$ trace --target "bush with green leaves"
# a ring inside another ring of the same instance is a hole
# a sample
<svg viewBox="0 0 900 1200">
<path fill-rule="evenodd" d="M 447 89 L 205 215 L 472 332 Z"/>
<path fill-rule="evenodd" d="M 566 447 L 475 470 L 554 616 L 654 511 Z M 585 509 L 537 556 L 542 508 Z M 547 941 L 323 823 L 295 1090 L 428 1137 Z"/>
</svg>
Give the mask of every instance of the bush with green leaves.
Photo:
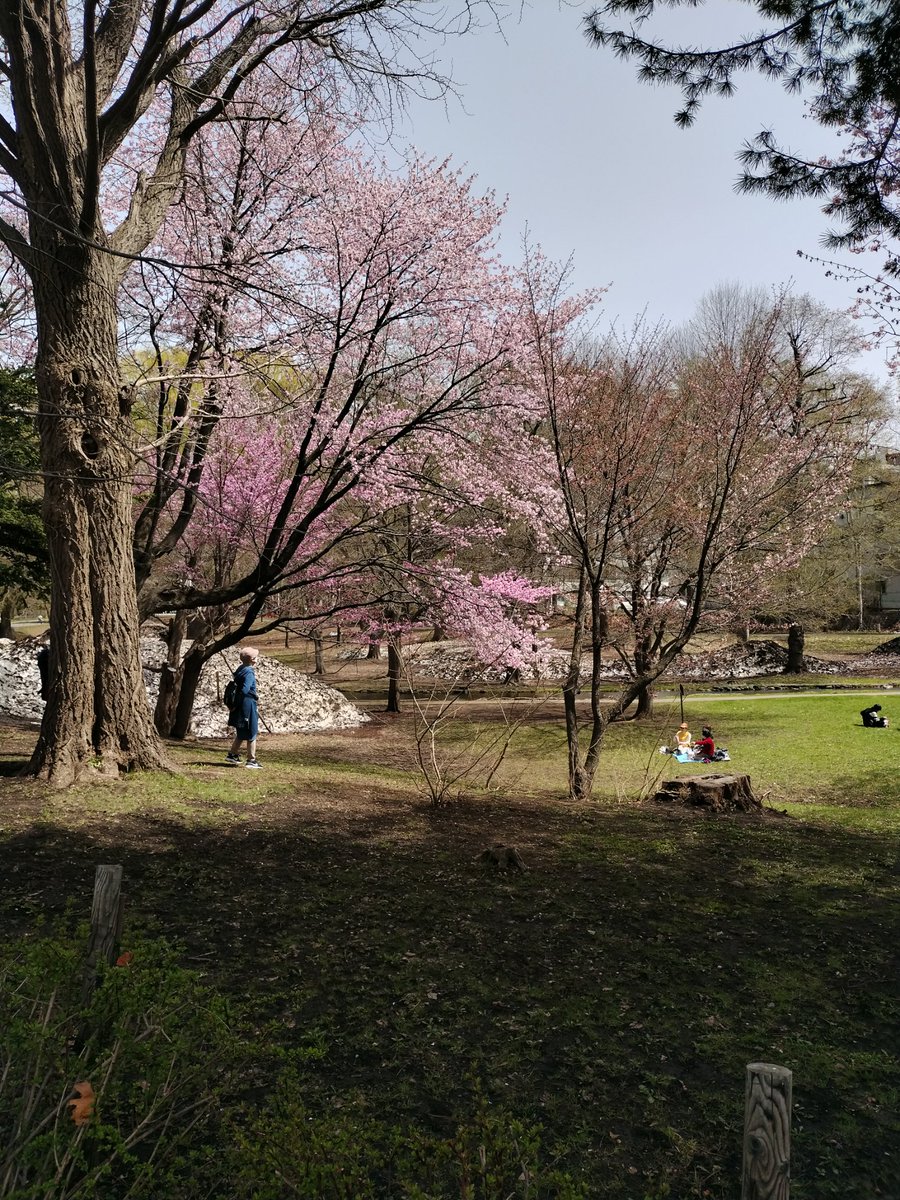
<svg viewBox="0 0 900 1200">
<path fill-rule="evenodd" d="M 205 1140 L 208 1122 L 220 1119 L 220 1097 L 227 1091 L 241 1053 L 223 1000 L 177 962 L 174 949 L 158 941 L 135 939 L 129 946 L 132 956 L 128 965 L 104 969 L 87 1005 L 82 1004 L 83 966 L 86 934 L 73 937 L 57 933 L 0 946 L 0 1171 L 0 1196 L 5 1200 L 118 1200 L 179 1194 L 183 1176 L 189 1171 L 188 1150 Z M 80 1111 L 72 1104 L 74 1084 L 89 1083 L 96 1099 Z"/>
<path fill-rule="evenodd" d="M 541 1146 L 540 1129 L 491 1104 L 476 1090 L 473 1110 L 450 1136 L 395 1124 L 367 1115 L 364 1106 L 347 1105 L 324 1114 L 313 1112 L 304 1101 L 302 1080 L 285 1073 L 269 1104 L 238 1130 L 231 1153 L 236 1194 L 258 1200 L 282 1200 L 286 1195 L 304 1200 L 357 1200 L 361 1197 L 389 1200 L 582 1200 L 588 1193 L 566 1173 L 549 1164 Z"/>
<path fill-rule="evenodd" d="M 546 1160 L 537 1128 L 488 1103 L 480 1091 L 452 1136 L 374 1118 L 353 1097 L 323 1115 L 306 1102 L 303 1070 L 311 1052 L 277 1050 L 259 1030 L 253 1047 L 240 1040 L 226 1003 L 195 973 L 179 965 L 176 949 L 156 939 L 130 938 L 128 965 L 104 968 L 87 1004 L 82 1003 L 86 930 L 76 934 L 44 933 L 0 947 L 0 1200 L 192 1200 L 196 1197 L 240 1197 L 249 1200 L 351 1200 L 381 1197 L 397 1200 L 580 1200 L 586 1192 Z M 246 1081 L 267 1079 L 271 1097 L 261 1108 L 253 1108 Z M 90 1084 L 94 1101 L 73 1105 L 85 1083 Z"/>
</svg>

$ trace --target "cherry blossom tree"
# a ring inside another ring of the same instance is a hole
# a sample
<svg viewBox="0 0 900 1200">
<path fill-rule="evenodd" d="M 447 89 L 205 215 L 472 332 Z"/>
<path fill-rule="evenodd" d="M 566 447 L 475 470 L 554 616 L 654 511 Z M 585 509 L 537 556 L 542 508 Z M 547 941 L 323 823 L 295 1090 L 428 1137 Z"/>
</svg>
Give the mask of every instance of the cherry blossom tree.
<svg viewBox="0 0 900 1200">
<path fill-rule="evenodd" d="M 381 518 L 372 527 L 355 580 L 356 620 L 366 637 L 388 643 L 388 712 L 398 712 L 400 685 L 404 676 L 403 647 L 405 636 L 428 625 L 465 642 L 475 663 L 511 674 L 540 670 L 549 647 L 535 633 L 541 621 L 536 612 L 550 593 L 522 573 L 530 567 L 510 531 L 527 526 L 533 537 L 546 543 L 546 529 L 555 498 L 547 484 L 545 448 L 533 433 L 533 405 L 524 397 L 521 405 L 491 416 L 461 448 L 456 429 L 429 436 L 424 445 L 408 447 L 402 458 L 388 464 L 395 503 L 386 508 L 381 488 Z"/>
<path fill-rule="evenodd" d="M 134 365 L 145 374 L 134 391 L 148 445 L 135 532 L 141 612 L 192 611 L 199 632 L 182 663 L 176 646 L 181 620 L 170 635 L 172 687 L 156 710 L 160 727 L 184 733 L 198 673 L 206 659 L 242 638 L 265 611 L 280 614 L 284 595 L 299 588 L 323 589 L 323 580 L 362 574 L 351 556 L 368 556 L 367 574 L 388 610 L 397 609 L 395 579 L 413 580 L 413 563 L 395 553 L 398 513 L 416 508 L 416 540 L 456 556 L 471 538 L 475 513 L 484 538 L 497 533 L 501 510 L 527 520 L 540 507 L 533 458 L 534 399 L 518 377 L 523 354 L 522 294 L 515 277 L 497 261 L 494 240 L 502 209 L 447 166 L 411 158 L 406 173 L 388 172 L 349 145 L 345 129 L 283 121 L 273 131 L 256 122 L 234 122 L 195 142 L 185 178 L 185 203 L 166 238 L 206 240 L 194 251 L 219 267 L 206 278 L 137 273 L 128 281 L 129 315 L 136 331 L 152 328 L 153 354 L 135 350 Z M 196 219 L 209 194 L 223 198 Z M 400 611 L 384 613 L 393 628 Z"/>
<path fill-rule="evenodd" d="M 688 346 L 677 347 L 658 330 L 638 330 L 634 336 L 592 343 L 578 338 L 579 305 L 564 296 L 565 275 L 532 260 L 530 277 L 537 377 L 542 383 L 566 518 L 558 536 L 578 581 L 571 662 L 564 689 L 571 797 L 589 797 L 606 727 L 652 686 L 695 632 L 716 583 L 785 566 L 800 556 L 845 483 L 855 448 L 845 433 L 843 406 L 798 405 L 797 381 L 783 370 L 778 337 L 781 302 L 775 302 L 737 323 L 723 319 L 721 305 L 710 320 L 698 322 Z M 603 652 L 610 642 L 610 622 L 616 611 L 627 616 L 633 640 L 630 674 L 613 702 L 601 707 L 599 680 Z M 585 649 L 592 662 L 587 747 L 583 751 L 578 703 Z"/>
<path fill-rule="evenodd" d="M 201 130 L 241 109 L 244 85 L 255 76 L 266 79 L 267 113 L 289 111 L 341 73 L 362 86 L 377 78 L 425 80 L 433 74 L 421 63 L 401 64 L 396 56 L 439 11 L 411 0 L 303 0 L 245 5 L 222 0 L 120 0 L 69 5 L 59 0 L 27 0 L 0 8 L 0 166 L 4 181 L 0 237 L 29 275 L 36 325 L 45 520 L 52 561 L 51 690 L 30 770 L 65 785 L 93 763 L 104 773 L 161 765 L 166 761 L 146 709 L 138 642 L 138 616 L 132 552 L 133 395 L 120 367 L 117 300 L 125 274 L 153 241 L 182 188 L 187 150 Z M 456 32 L 471 19 L 471 3 L 443 14 L 444 27 Z"/>
</svg>

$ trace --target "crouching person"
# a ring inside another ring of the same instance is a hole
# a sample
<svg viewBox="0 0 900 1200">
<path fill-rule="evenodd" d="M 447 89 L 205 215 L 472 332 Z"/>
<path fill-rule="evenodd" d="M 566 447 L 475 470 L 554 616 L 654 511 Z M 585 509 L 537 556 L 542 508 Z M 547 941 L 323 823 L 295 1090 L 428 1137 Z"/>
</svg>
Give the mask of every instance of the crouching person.
<svg viewBox="0 0 900 1200">
<path fill-rule="evenodd" d="M 880 716 L 881 708 L 880 704 L 875 704 L 861 711 L 863 725 L 868 728 L 883 728 L 888 727 L 889 721 L 887 717 Z"/>
</svg>

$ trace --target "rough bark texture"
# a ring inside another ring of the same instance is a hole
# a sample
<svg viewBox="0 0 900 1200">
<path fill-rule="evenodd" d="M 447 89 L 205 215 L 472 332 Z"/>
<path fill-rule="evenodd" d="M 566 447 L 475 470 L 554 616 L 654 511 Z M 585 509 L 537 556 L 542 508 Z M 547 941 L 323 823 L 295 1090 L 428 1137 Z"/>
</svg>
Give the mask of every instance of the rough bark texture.
<svg viewBox="0 0 900 1200">
<path fill-rule="evenodd" d="M 34 286 L 41 347 L 36 364 L 43 467 L 45 475 L 44 517 L 51 563 L 51 630 L 49 695 L 30 771 L 59 785 L 69 785 L 90 765 L 106 774 L 168 765 L 153 727 L 144 686 L 139 647 L 139 626 L 131 545 L 133 456 L 130 419 L 120 411 L 115 325 L 115 282 L 107 261 L 100 254 L 70 245 L 49 256 Z"/>
<path fill-rule="evenodd" d="M 806 674 L 806 665 L 804 653 L 805 637 L 803 626 L 797 622 L 792 622 L 788 628 L 788 642 L 787 651 L 788 655 L 784 673 L 789 674 Z"/>
<path fill-rule="evenodd" d="M 489 864 L 500 870 L 506 870 L 513 869 L 522 871 L 527 869 L 516 847 L 500 843 L 496 843 L 484 849 L 478 857 L 479 861 Z"/>
<path fill-rule="evenodd" d="M 185 738 L 189 730 L 193 708 L 202 670 L 207 658 L 207 648 L 204 642 L 194 642 L 182 660 L 179 671 L 178 700 L 170 735 L 179 740 Z"/>
<path fill-rule="evenodd" d="M 166 662 L 161 670 L 159 690 L 154 715 L 154 724 L 160 734 L 167 737 L 173 725 L 180 692 L 180 677 L 181 649 L 187 626 L 187 614 L 183 611 L 176 614 L 170 622 L 167 634 L 167 649 Z"/>
<path fill-rule="evenodd" d="M 675 802 L 686 806 L 705 808 L 714 812 L 759 811 L 762 807 L 761 801 L 752 794 L 750 777 L 746 775 L 731 775 L 711 774 L 705 776 L 687 777 L 669 781 L 663 784 L 653 798 L 660 802 Z"/>
<path fill-rule="evenodd" d="M 658 660 L 658 649 L 651 635 L 636 637 L 633 652 L 634 671 L 637 679 L 651 676 Z M 637 694 L 636 708 L 631 719 L 639 720 L 651 718 L 653 714 L 653 689 L 651 684 L 643 684 Z M 632 611 L 636 614 L 640 611 L 639 606 L 640 601 L 637 595 L 632 596 Z"/>
<path fill-rule="evenodd" d="M 641 688 L 637 698 L 637 703 L 634 715 L 634 719 L 639 720 L 653 717 L 654 699 L 653 688 L 649 685 Z"/>
<path fill-rule="evenodd" d="M 142 678 L 132 528 L 132 455 L 131 388 L 119 379 L 117 349 L 117 291 L 129 263 L 150 245 L 182 184 L 186 149 L 202 127 L 224 116 L 242 83 L 281 47 L 310 40 L 327 46 L 375 13 L 397 7 L 387 0 L 312 5 L 294 0 L 283 4 L 227 6 L 124 0 L 78 5 L 52 0 L 0 4 L 5 99 L 0 120 L 0 165 L 21 196 L 28 219 L 27 232 L 0 213 L 0 237 L 30 273 L 39 348 L 36 364 L 46 524 L 52 584 L 49 696 L 30 771 L 65 786 L 91 765 L 106 773 L 168 765 L 152 722 Z M 112 229 L 100 217 L 105 167 L 160 95 L 148 163 L 123 194 L 123 180 L 113 182 L 107 212 Z"/>
</svg>

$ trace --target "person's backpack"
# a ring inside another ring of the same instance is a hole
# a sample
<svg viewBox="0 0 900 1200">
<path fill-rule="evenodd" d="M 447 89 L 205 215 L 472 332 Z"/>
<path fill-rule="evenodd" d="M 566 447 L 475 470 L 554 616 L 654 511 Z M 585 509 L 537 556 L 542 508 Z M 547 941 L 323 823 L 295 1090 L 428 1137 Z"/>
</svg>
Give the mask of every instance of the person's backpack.
<svg viewBox="0 0 900 1200">
<path fill-rule="evenodd" d="M 239 696 L 238 686 L 234 678 L 226 684 L 223 695 L 223 704 L 230 712 L 236 708 Z"/>
</svg>

